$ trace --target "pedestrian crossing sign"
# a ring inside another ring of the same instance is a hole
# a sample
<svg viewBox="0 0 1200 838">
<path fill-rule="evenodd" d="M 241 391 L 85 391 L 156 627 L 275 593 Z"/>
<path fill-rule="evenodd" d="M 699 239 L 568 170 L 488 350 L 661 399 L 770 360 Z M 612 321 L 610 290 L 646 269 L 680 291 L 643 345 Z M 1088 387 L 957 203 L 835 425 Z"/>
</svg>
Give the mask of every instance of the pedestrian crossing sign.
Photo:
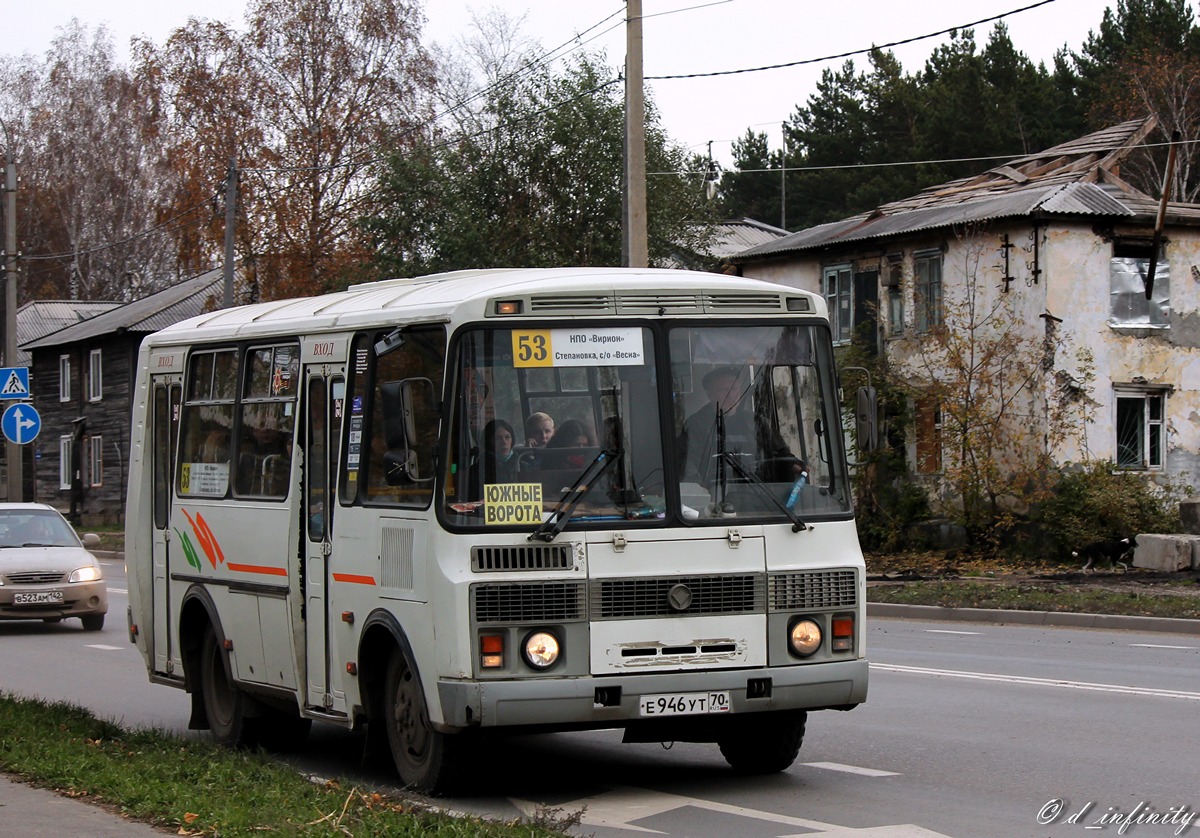
<svg viewBox="0 0 1200 838">
<path fill-rule="evenodd" d="M 0 399 L 29 399 L 31 396 L 29 382 L 29 367 L 12 367 L 10 368 L 0 368 Z"/>
</svg>

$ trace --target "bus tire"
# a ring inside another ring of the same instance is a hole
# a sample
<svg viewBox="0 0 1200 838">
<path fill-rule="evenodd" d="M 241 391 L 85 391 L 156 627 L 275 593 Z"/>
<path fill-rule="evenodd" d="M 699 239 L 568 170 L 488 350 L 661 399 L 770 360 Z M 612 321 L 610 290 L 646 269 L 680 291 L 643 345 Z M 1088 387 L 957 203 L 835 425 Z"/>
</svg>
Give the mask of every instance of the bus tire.
<svg viewBox="0 0 1200 838">
<path fill-rule="evenodd" d="M 211 625 L 205 629 L 201 644 L 200 657 L 200 689 L 209 726 L 214 739 L 219 744 L 232 747 L 240 747 L 253 744 L 248 716 L 248 697 L 231 682 L 224 652 Z"/>
<path fill-rule="evenodd" d="M 392 654 L 387 667 L 382 707 L 389 748 L 398 774 L 405 787 L 437 797 L 453 790 L 458 777 L 465 740 L 462 735 L 440 733 L 432 728 L 419 678 L 407 655 L 397 648 Z"/>
<path fill-rule="evenodd" d="M 730 721 L 736 722 L 718 740 L 720 750 L 729 765 L 737 771 L 746 774 L 764 774 L 775 773 L 785 770 L 793 764 L 799 752 L 804 738 L 807 715 L 806 711 L 790 711 L 757 714 Z"/>
</svg>

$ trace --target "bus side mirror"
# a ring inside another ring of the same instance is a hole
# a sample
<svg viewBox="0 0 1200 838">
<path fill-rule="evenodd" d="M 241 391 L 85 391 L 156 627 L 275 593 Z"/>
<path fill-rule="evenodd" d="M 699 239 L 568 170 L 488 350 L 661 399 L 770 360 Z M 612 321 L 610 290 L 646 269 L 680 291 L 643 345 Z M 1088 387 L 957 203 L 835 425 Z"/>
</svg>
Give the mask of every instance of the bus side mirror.
<svg viewBox="0 0 1200 838">
<path fill-rule="evenodd" d="M 878 446 L 877 396 L 874 387 L 861 387 L 857 390 L 855 415 L 857 444 L 860 451 L 865 453 L 874 451 Z"/>
<path fill-rule="evenodd" d="M 388 485 L 399 485 L 410 482 L 430 482 L 433 476 L 421 477 L 419 470 L 416 416 L 417 405 L 423 393 L 427 399 L 422 403 L 423 414 L 434 417 L 438 415 L 435 389 L 432 380 L 425 378 L 411 378 L 402 380 L 386 382 L 380 385 L 380 392 L 386 448 L 384 456 L 384 470 Z"/>
</svg>

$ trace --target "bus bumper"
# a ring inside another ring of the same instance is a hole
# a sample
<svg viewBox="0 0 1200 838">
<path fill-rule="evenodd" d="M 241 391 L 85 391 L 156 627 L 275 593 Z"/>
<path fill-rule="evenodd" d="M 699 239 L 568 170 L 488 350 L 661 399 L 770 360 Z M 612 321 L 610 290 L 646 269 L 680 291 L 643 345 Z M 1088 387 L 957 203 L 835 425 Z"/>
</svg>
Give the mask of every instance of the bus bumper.
<svg viewBox="0 0 1200 838">
<path fill-rule="evenodd" d="M 868 660 L 860 659 L 816 665 L 732 670 L 714 670 L 563 679 L 537 678 L 501 681 L 439 681 L 437 686 L 443 721 L 439 727 L 449 731 L 473 727 L 622 727 L 628 722 L 645 719 L 639 713 L 640 696 L 728 691 L 732 714 L 788 710 L 810 710 L 851 706 L 865 702 L 868 682 Z"/>
</svg>

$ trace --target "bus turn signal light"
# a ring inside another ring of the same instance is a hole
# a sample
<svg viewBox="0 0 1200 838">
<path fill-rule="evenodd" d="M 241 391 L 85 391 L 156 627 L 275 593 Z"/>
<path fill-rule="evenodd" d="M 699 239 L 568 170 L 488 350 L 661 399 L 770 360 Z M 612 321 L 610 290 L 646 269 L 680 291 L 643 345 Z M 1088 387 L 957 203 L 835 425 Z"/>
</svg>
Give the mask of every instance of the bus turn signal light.
<svg viewBox="0 0 1200 838">
<path fill-rule="evenodd" d="M 832 619 L 832 638 L 831 648 L 835 651 L 845 651 L 853 649 L 854 621 L 853 616 L 837 616 Z"/>
<path fill-rule="evenodd" d="M 500 668 L 504 666 L 504 635 L 482 635 L 480 638 L 481 668 Z"/>
</svg>

